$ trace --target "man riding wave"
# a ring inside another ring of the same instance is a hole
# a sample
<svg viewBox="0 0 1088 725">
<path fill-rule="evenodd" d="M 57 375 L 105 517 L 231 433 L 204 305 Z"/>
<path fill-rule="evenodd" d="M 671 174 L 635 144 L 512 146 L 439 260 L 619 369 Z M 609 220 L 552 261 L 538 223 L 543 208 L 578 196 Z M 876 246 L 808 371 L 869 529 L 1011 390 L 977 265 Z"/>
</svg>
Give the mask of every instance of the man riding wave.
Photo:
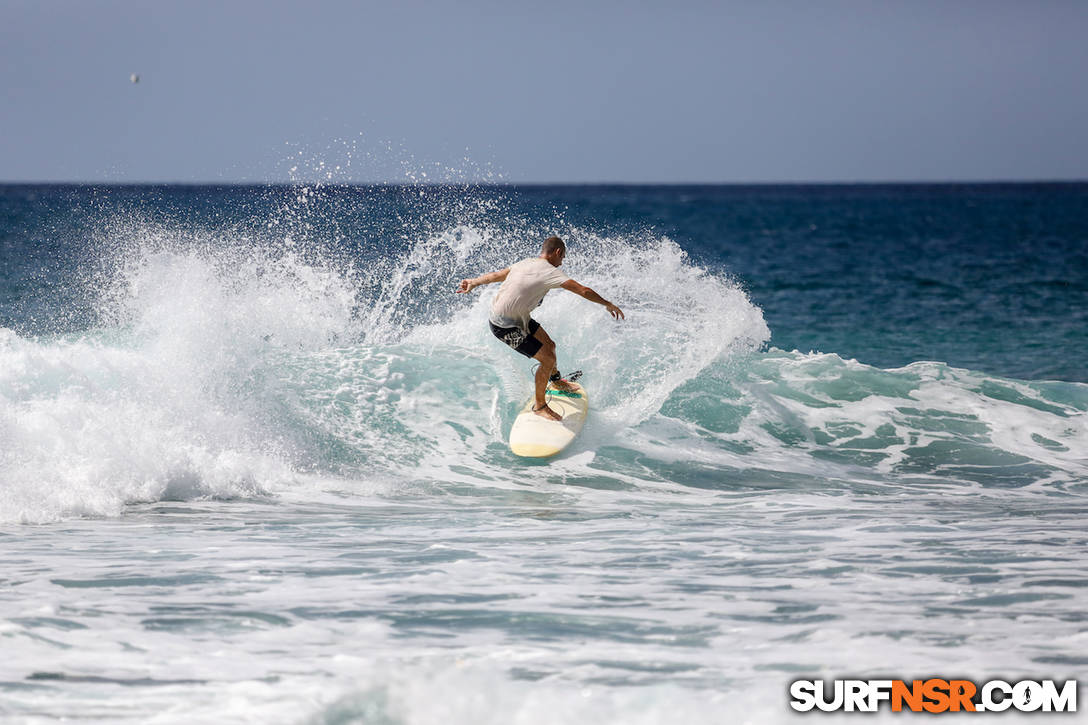
<svg viewBox="0 0 1088 725">
<path fill-rule="evenodd" d="M 492 303 L 489 319 L 490 329 L 494 335 L 514 350 L 541 363 L 535 374 L 535 393 L 533 413 L 555 421 L 563 419 L 547 405 L 545 395 L 549 379 L 560 390 L 571 390 L 570 384 L 562 380 L 556 367 L 556 345 L 538 322 L 530 317 L 531 311 L 541 304 L 546 293 L 552 289 L 563 288 L 605 307 L 614 319 L 625 319 L 622 310 L 591 289 L 565 276 L 559 270 L 566 252 L 565 242 L 556 235 L 545 240 L 539 256 L 522 260 L 504 269 L 461 281 L 457 293 L 467 293 L 479 286 L 497 282 L 503 282 Z"/>
</svg>

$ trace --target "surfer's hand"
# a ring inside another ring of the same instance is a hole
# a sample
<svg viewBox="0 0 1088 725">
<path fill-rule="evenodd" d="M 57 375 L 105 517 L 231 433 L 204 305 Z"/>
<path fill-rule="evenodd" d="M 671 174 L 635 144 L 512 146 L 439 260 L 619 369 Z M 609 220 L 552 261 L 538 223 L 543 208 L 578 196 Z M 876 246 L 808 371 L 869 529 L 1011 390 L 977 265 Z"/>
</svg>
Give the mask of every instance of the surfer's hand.
<svg viewBox="0 0 1088 725">
<path fill-rule="evenodd" d="M 467 279 L 463 279 L 460 283 L 459 288 L 455 291 L 458 293 L 466 293 L 471 291 L 476 285 L 475 280 Z"/>
<path fill-rule="evenodd" d="M 606 308 L 613 318 L 618 320 L 625 319 L 624 314 L 621 309 L 617 306 L 611 303 L 607 303 Z"/>
</svg>

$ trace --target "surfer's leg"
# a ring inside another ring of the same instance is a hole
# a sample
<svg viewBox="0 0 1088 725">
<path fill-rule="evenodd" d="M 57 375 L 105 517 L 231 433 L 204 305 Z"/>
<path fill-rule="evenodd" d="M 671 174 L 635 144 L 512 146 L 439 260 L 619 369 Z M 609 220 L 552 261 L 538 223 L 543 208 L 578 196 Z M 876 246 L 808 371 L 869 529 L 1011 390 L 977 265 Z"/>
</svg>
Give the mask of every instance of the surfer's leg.
<svg viewBox="0 0 1088 725">
<path fill-rule="evenodd" d="M 568 391 L 576 389 L 572 385 L 565 380 L 561 379 L 557 366 L 556 348 L 555 344 L 543 329 L 537 326 L 532 336 L 541 343 L 541 352 L 550 348 L 551 360 L 551 365 L 549 370 L 547 379 L 552 383 L 553 387 L 559 390 Z M 538 371 L 545 368 L 543 361 Z M 534 354 L 534 359 L 538 359 Z"/>
<path fill-rule="evenodd" d="M 535 375 L 534 412 L 543 417 L 555 420 L 562 420 L 560 416 L 547 406 L 545 395 L 548 383 L 556 364 L 555 344 L 542 328 L 538 327 L 532 335 L 541 343 L 540 348 L 533 357 L 540 363 Z"/>
<path fill-rule="evenodd" d="M 556 346 L 554 342 L 542 327 L 537 327 L 533 333 L 533 337 L 540 342 L 540 349 L 533 357 L 541 363 L 538 369 L 538 379 L 540 373 L 544 373 L 545 387 L 547 383 L 557 371 L 556 364 Z M 543 389 L 540 389 L 541 393 L 537 396 L 542 400 L 543 394 Z"/>
<path fill-rule="evenodd" d="M 561 417 L 546 405 L 545 395 L 549 379 L 555 368 L 555 344 L 540 327 L 537 321 L 529 319 L 528 335 L 518 328 L 502 328 L 490 323 L 490 329 L 494 335 L 517 352 L 540 363 L 535 377 L 534 412 L 538 415 L 553 420 L 561 420 Z"/>
</svg>

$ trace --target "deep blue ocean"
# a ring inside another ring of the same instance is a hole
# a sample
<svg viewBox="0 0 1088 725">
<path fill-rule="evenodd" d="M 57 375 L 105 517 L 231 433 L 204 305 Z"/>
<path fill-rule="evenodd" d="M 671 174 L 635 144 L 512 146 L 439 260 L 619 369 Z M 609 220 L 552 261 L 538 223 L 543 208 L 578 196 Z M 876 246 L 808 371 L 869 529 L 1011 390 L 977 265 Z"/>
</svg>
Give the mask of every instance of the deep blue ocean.
<svg viewBox="0 0 1088 725">
<path fill-rule="evenodd" d="M 791 720 L 787 684 L 798 677 L 1088 678 L 1088 184 L 697 186 L 294 185 L 262 186 L 0 185 L 0 645 L 0 720 L 33 722 L 534 723 L 777 722 Z M 568 241 L 563 271 L 624 308 L 625 322 L 563 290 L 550 293 L 535 315 L 557 343 L 560 369 L 582 369 L 592 408 L 584 432 L 564 454 L 545 463 L 514 458 L 504 440 L 531 387 L 531 365 L 489 335 L 486 310 L 497 285 L 456 296 L 457 282 L 533 255 L 552 233 Z"/>
</svg>

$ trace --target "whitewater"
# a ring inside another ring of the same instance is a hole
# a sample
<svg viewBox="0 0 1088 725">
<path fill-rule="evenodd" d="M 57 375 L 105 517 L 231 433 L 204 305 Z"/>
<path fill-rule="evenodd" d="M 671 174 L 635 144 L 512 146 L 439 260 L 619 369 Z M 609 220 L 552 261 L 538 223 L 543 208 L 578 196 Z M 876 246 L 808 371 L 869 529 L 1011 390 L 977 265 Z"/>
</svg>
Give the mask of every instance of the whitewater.
<svg viewBox="0 0 1088 725">
<path fill-rule="evenodd" d="M 326 207 L 322 190 L 304 187 L 222 224 L 170 218 L 184 200 L 159 201 L 163 214 L 96 208 L 79 269 L 37 280 L 33 291 L 71 312 L 71 320 L 25 316 L 0 333 L 0 718 L 44 722 L 521 723 L 781 722 L 791 720 L 785 692 L 792 679 L 858 676 L 1083 679 L 1088 645 L 1088 384 L 1074 381 L 1024 379 L 923 359 L 884 368 L 835 353 L 779 348 L 744 279 L 653 228 L 618 229 L 552 213 L 547 230 L 494 199 L 458 202 L 400 228 L 395 244 L 361 233 Z M 558 343 L 560 369 L 582 368 L 593 405 L 584 433 L 555 461 L 524 461 L 510 454 L 504 437 L 531 387 L 531 366 L 493 339 L 485 324 L 493 287 L 455 296 L 457 281 L 531 255 L 552 231 L 568 240 L 564 272 L 624 307 L 622 324 L 575 296 L 553 291 L 535 316 Z M 228 190 L 212 190 L 199 204 L 225 210 L 236 201 Z"/>
</svg>

